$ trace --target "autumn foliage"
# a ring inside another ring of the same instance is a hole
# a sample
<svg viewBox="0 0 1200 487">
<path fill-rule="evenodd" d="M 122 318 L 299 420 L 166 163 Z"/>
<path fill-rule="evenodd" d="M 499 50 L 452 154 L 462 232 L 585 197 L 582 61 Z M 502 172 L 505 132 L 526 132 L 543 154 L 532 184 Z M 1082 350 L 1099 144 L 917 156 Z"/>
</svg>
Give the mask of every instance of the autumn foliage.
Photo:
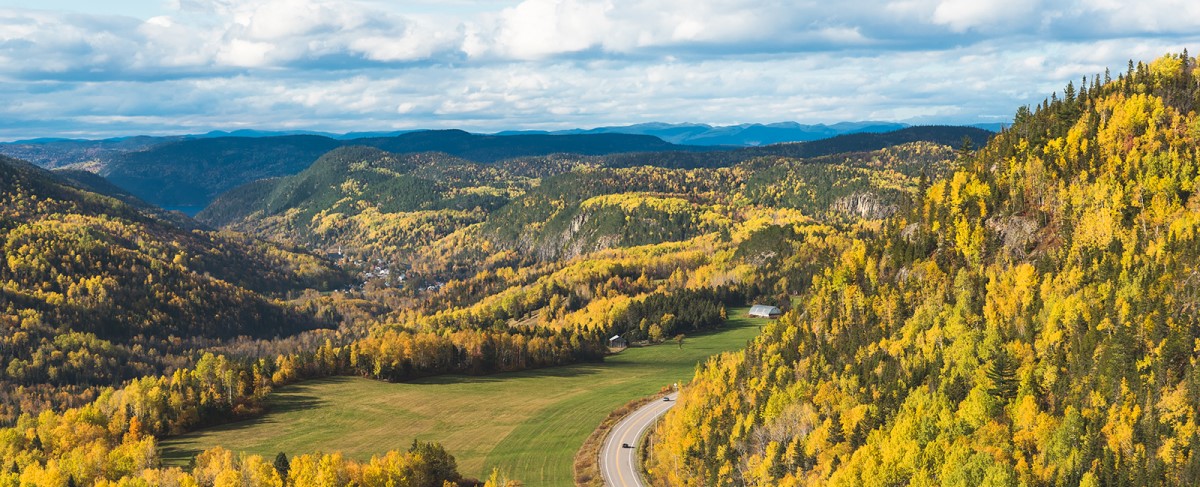
<svg viewBox="0 0 1200 487">
<path fill-rule="evenodd" d="M 952 175 L 928 182 L 916 204 L 887 221 L 877 233 L 861 234 L 818 274 L 797 308 L 767 328 L 744 352 L 723 355 L 706 362 L 659 428 L 650 468 L 658 483 L 678 485 L 1192 485 L 1200 482 L 1200 369 L 1197 364 L 1200 330 L 1200 294 L 1197 287 L 1200 162 L 1200 80 L 1197 60 L 1184 54 L 1135 65 L 1119 76 L 1087 79 L 1035 107 L 1019 109 L 1014 124 L 974 154 L 964 154 Z"/>
</svg>

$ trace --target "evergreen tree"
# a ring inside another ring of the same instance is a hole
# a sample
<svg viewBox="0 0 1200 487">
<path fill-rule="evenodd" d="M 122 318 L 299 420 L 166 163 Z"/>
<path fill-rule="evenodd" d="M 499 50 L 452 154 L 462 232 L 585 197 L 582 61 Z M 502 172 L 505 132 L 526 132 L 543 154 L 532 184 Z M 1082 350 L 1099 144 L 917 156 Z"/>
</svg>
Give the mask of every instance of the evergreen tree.
<svg viewBox="0 0 1200 487">
<path fill-rule="evenodd" d="M 283 480 L 286 482 L 288 478 L 290 467 L 290 463 L 287 456 L 284 452 L 279 452 L 275 458 L 273 464 L 275 469 Z"/>
<path fill-rule="evenodd" d="M 986 374 L 992 384 L 988 392 L 993 396 L 1006 402 L 1014 398 L 1016 394 L 1018 386 L 1016 375 L 1018 365 L 1007 352 L 1001 347 L 994 355 Z"/>
</svg>

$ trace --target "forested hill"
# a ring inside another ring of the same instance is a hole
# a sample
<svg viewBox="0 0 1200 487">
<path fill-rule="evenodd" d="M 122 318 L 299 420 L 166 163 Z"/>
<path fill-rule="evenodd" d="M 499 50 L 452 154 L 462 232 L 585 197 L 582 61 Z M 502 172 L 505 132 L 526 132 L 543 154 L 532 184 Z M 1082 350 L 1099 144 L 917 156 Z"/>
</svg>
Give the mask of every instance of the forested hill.
<svg viewBox="0 0 1200 487">
<path fill-rule="evenodd" d="M 797 158 L 810 158 L 841 153 L 871 151 L 912 142 L 922 141 L 955 147 L 961 147 L 965 139 L 974 147 L 983 146 L 995 133 L 975 127 L 955 126 L 915 126 L 887 132 L 870 132 L 840 135 L 830 138 L 798 143 L 786 143 L 770 146 L 744 149 L 746 152 L 755 156 L 781 156 Z"/>
<path fill-rule="evenodd" d="M 121 154 L 112 158 L 98 173 L 110 181 L 149 202 L 161 206 L 203 206 L 218 193 L 253 180 L 297 173 L 309 165 L 322 154 L 340 146 L 342 142 L 320 136 L 297 135 L 290 136 L 259 138 L 227 137 L 177 141 L 153 147 L 146 150 Z"/>
<path fill-rule="evenodd" d="M 748 202 L 769 207 L 788 207 L 823 216 L 836 206 L 844 213 L 872 219 L 909 200 L 907 192 L 888 171 L 899 171 L 912 178 L 945 170 L 944 160 L 954 155 L 947 145 L 915 141 L 881 150 L 810 159 L 758 156 L 724 167 L 737 159 L 723 160 L 692 169 L 663 168 L 676 153 L 641 153 L 639 167 L 624 167 L 635 155 L 585 156 L 557 155 L 511 159 L 486 165 L 439 153 L 397 154 L 360 146 L 339 148 L 324 155 L 308 169 L 294 176 L 257 181 L 224 193 L 196 217 L 208 225 L 250 233 L 262 238 L 366 258 L 406 263 L 414 251 L 477 223 L 483 223 L 474 237 L 538 260 L 572 258 L 602 249 L 684 240 L 715 230 L 710 221 L 714 194 L 735 195 L 744 191 Z M 703 153 L 717 159 L 742 151 Z M 914 132 L 913 136 L 937 138 L 940 133 Z"/>
<path fill-rule="evenodd" d="M 796 309 L 769 327 L 744 352 L 715 358 L 705 365 L 658 428 L 650 469 L 658 481 L 675 485 L 1192 485 L 1200 483 L 1200 380 L 1196 345 L 1200 330 L 1200 241 L 1200 198 L 1195 189 L 1200 180 L 1200 74 L 1197 60 L 1182 54 L 1134 65 L 1114 80 L 1096 75 L 1035 106 L 1018 110 L 1013 127 L 999 135 L 951 175 L 928 184 L 916 206 L 890 219 L 881 235 L 855 242 L 818 274 Z"/>
<path fill-rule="evenodd" d="M 192 230 L 204 228 L 200 223 L 179 212 L 168 211 L 148 203 L 133 195 L 99 175 L 85 170 L 75 169 L 55 169 L 52 173 L 73 186 L 86 191 L 113 198 L 131 206 L 146 214 L 158 219 L 167 221 L 183 229 Z"/>
<path fill-rule="evenodd" d="M 298 174 L 325 153 L 336 148 L 351 145 L 373 147 L 396 153 L 440 152 L 484 163 L 521 156 L 539 156 L 563 152 L 585 155 L 673 150 L 678 151 L 696 150 L 690 147 L 670 144 L 652 136 L 619 134 L 490 136 L 473 134 L 457 130 L 415 131 L 392 137 L 340 140 L 314 135 L 300 135 L 256 138 L 240 137 L 224 137 L 176 141 L 140 151 L 115 155 L 99 172 L 109 180 L 145 200 L 161 206 L 206 206 L 217 194 L 258 179 Z"/>
<path fill-rule="evenodd" d="M 37 139 L 4 143 L 0 143 L 0 154 L 5 156 L 27 161 L 48 169 L 54 169 L 70 166 L 85 165 L 90 162 L 104 163 L 124 153 L 142 150 L 184 138 L 178 137 L 133 136 L 131 137 L 97 140 L 53 139 Z"/>
<path fill-rule="evenodd" d="M 291 242 L 317 248 L 390 243 L 391 229 L 413 225 L 392 252 L 451 233 L 464 224 L 478 222 L 487 212 L 508 203 L 511 190 L 519 192 L 532 183 L 530 179 L 513 175 L 499 166 L 476 163 L 441 153 L 418 153 L 396 154 L 365 146 L 351 146 L 330 151 L 298 175 L 254 182 L 224 193 L 196 217 L 208 224 L 250 232 L 270 239 Z M 349 217 L 359 217 L 361 230 L 348 229 Z"/>
<path fill-rule="evenodd" d="M 6 260 L 0 266 L 0 359 L 5 367 L 0 379 L 6 391 L 20 384 L 35 392 L 37 386 L 51 385 L 75 392 L 92 385 L 113 385 L 134 376 L 162 371 L 165 352 L 179 352 L 181 343 L 246 335 L 272 338 L 321 324 L 280 304 L 269 295 L 304 288 L 326 289 L 345 283 L 345 275 L 318 257 L 232 234 L 185 230 L 137 206 L 80 188 L 78 184 L 22 161 L 0 157 L 0 243 Z M 9 396 L 0 394 L 0 418 L 9 421 Z"/>
<path fill-rule="evenodd" d="M 845 134 L 871 132 L 888 132 L 907 127 L 907 124 L 873 121 L 843 122 L 828 125 L 824 124 L 808 125 L 794 122 L 756 123 L 723 126 L 689 123 L 646 123 L 622 126 L 599 127 L 591 129 L 577 129 L 543 132 L 549 134 L 619 133 L 652 135 L 677 144 L 713 146 L 758 146 L 789 142 L 799 142 L 823 139 Z M 516 131 L 501 134 L 531 133 Z"/>
<path fill-rule="evenodd" d="M 712 152 L 678 151 L 655 153 L 637 153 L 617 154 L 607 157 L 604 165 L 611 167 L 633 167 L 647 165 L 675 168 L 725 167 L 759 158 L 812 158 L 844 153 L 873 151 L 912 142 L 926 142 L 954 147 L 962 147 L 964 140 L 969 141 L 972 147 L 983 146 L 995 133 L 978 128 L 958 126 L 916 126 L 883 133 L 859 133 L 840 135 L 835 137 L 807 142 L 785 143 Z"/>
<path fill-rule="evenodd" d="M 492 163 L 520 157 L 544 157 L 553 154 L 571 154 L 580 156 L 629 155 L 611 158 L 607 165 L 626 167 L 649 165 L 690 168 L 727 166 L 758 157 L 811 157 L 846 152 L 875 150 L 907 142 L 924 141 L 959 146 L 964 138 L 971 139 L 976 146 L 982 145 L 991 134 L 976 127 L 911 127 L 884 133 L 858 133 L 817 141 L 740 149 L 675 145 L 647 135 L 607 134 L 546 135 L 540 134 L 494 136 L 473 134 L 457 130 L 418 131 L 395 136 L 341 140 L 315 135 L 297 135 L 255 138 L 243 137 L 220 137 L 174 141 L 140 150 L 106 155 L 99 168 L 100 174 L 140 198 L 160 206 L 205 206 L 221 193 L 246 183 L 261 179 L 298 174 L 327 151 L 346 146 L 368 146 L 399 154 L 438 152 L 480 163 Z"/>
<path fill-rule="evenodd" d="M 651 152 L 671 150 L 701 151 L 707 148 L 671 144 L 656 137 L 647 135 L 611 134 L 546 135 L 538 134 L 497 136 L 473 134 L 458 130 L 435 130 L 408 133 L 393 137 L 356 139 L 348 143 L 373 147 L 395 153 L 440 152 L 482 163 L 490 163 L 517 157 L 566 153 L 582 155 L 599 155 L 632 152 Z"/>
</svg>

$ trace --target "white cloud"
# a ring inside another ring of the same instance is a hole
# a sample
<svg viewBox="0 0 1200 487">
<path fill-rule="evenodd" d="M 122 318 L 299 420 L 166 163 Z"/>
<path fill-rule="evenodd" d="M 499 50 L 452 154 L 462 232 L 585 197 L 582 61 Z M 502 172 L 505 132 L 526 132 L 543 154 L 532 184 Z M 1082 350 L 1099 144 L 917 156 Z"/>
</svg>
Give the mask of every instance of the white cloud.
<svg viewBox="0 0 1200 487">
<path fill-rule="evenodd" d="M 12 41 L 0 54 L 11 61 L 0 73 L 101 72 L 110 77 L 151 75 L 156 68 L 197 70 L 229 68 L 287 68 L 298 63 L 305 69 L 338 69 L 384 63 L 484 63 L 606 56 L 732 57 L 783 52 L 857 50 L 867 46 L 885 49 L 936 49 L 1033 32 L 1047 39 L 1153 35 L 1200 30 L 1200 2 L 1165 0 L 1138 3 L 1097 0 L 1045 3 L 1041 0 L 864 0 L 852 7 L 839 3 L 772 0 L 525 0 L 503 9 L 485 1 L 448 3 L 455 14 L 441 13 L 428 2 L 407 8 L 405 3 L 325 0 L 177 0 L 175 12 L 139 21 L 135 19 L 0 9 L 0 39 Z"/>
<path fill-rule="evenodd" d="M 494 32 L 493 51 L 497 54 L 518 59 L 537 59 L 554 54 L 582 51 L 600 43 L 607 32 L 612 29 L 608 16 L 613 7 L 612 2 L 585 0 L 528 0 L 501 12 Z"/>
<path fill-rule="evenodd" d="M 962 32 L 972 29 L 984 30 L 1005 29 L 1016 23 L 1031 24 L 1036 27 L 1041 18 L 1035 14 L 1042 10 L 1040 0 L 942 0 L 933 13 L 933 21 L 938 24 L 949 26 L 954 32 Z"/>
<path fill-rule="evenodd" d="M 863 40 L 858 28 L 810 17 L 815 11 L 829 8 L 779 1 L 723 0 L 692 1 L 678 0 L 525 0 L 517 5 L 467 23 L 461 49 L 471 57 L 488 59 L 503 58 L 526 60 L 590 51 L 612 54 L 635 54 L 643 50 L 660 50 L 692 46 L 716 48 L 733 52 L 768 51 L 814 39 L 835 43 L 848 42 L 856 44 Z"/>
<path fill-rule="evenodd" d="M 215 60 L 223 64 L 240 67 L 259 67 L 268 64 L 268 56 L 275 46 L 269 43 L 237 39 L 233 39 L 225 45 Z"/>
<path fill-rule="evenodd" d="M 245 35 L 250 38 L 268 41 L 278 41 L 310 36 L 325 32 L 335 32 L 360 28 L 368 21 L 362 9 L 348 8 L 341 8 L 337 5 L 307 0 L 272 0 L 257 6 L 238 16 L 239 20 L 244 19 Z"/>
<path fill-rule="evenodd" d="M 1149 59 L 1200 40 L 1200 3 L 1158 0 L 1150 7 L 1106 0 L 1047 2 L 1036 0 L 868 0 L 853 5 L 813 0 L 549 0 L 491 1 L 179 0 L 167 14 L 143 19 L 0 8 L 0 98 L 0 136 L 49 135 L 30 131 L 125 133 L 132 131 L 193 131 L 240 126 L 268 128 L 297 127 L 342 131 L 422 127 L 462 127 L 470 129 L 555 128 L 649 121 L 729 123 L 788 120 L 819 122 L 865 119 L 967 121 L 1008 117 L 1019 104 L 1036 102 L 1065 83 L 1110 67 L 1121 72 L 1127 59 Z"/>
<path fill-rule="evenodd" d="M 1079 18 L 1092 18 L 1098 20 L 1096 28 L 1104 32 L 1193 32 L 1200 28 L 1200 3 L 1188 0 L 1144 0 L 1133 2 L 1106 0 L 1080 0 L 1072 11 Z"/>
</svg>

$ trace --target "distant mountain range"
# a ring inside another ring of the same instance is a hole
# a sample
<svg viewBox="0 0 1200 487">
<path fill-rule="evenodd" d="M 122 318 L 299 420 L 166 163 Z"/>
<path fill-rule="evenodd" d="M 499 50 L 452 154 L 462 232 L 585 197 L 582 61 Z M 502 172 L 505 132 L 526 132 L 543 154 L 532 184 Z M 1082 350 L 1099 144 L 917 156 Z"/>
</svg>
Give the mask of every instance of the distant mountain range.
<svg viewBox="0 0 1200 487">
<path fill-rule="evenodd" d="M 890 132 L 913 126 L 903 123 L 876 121 L 860 121 L 829 124 L 803 124 L 795 122 L 751 123 L 724 126 L 693 123 L 666 123 L 656 122 L 585 129 L 580 128 L 551 131 L 526 130 L 502 131 L 491 135 L 552 135 L 617 134 L 650 135 L 671 143 L 681 145 L 718 146 L 757 146 L 789 142 L 805 142 L 858 133 L 879 133 Z M 291 131 L 287 132 L 248 130 L 239 130 L 231 132 L 215 131 L 200 135 L 186 136 L 192 138 L 205 138 L 229 136 L 246 137 L 264 137 L 288 135 L 318 135 L 339 140 L 349 140 L 365 138 L 393 137 L 414 131 L 353 132 L 342 134 L 308 131 Z M 965 125 L 994 132 L 999 131 L 1009 123 L 989 123 Z"/>
<path fill-rule="evenodd" d="M 656 122 L 585 129 L 580 128 L 551 131 L 526 130 L 502 131 L 491 135 L 568 135 L 613 134 L 650 135 L 671 143 L 681 145 L 749 147 L 789 142 L 805 142 L 858 133 L 884 133 L 914 126 L 910 124 L 878 121 L 860 121 L 829 124 L 801 124 L 796 122 L 754 123 L 721 126 L 695 123 L 668 123 Z M 339 140 L 350 140 L 364 138 L 392 137 L 416 131 L 353 132 L 342 134 L 308 131 L 292 131 L 288 132 L 247 130 L 239 130 L 231 132 L 213 131 L 202 135 L 186 136 L 194 138 L 205 138 L 229 136 L 246 137 L 264 137 L 288 135 L 318 135 Z M 994 132 L 1000 131 L 1008 123 L 990 123 L 965 125 Z"/>
<path fill-rule="evenodd" d="M 686 167 L 715 167 L 758 156 L 786 154 L 795 157 L 810 157 L 836 152 L 872 150 L 914 140 L 928 140 L 952 145 L 966 135 L 981 144 L 992 133 L 973 127 L 914 127 L 878 122 L 858 122 L 829 125 L 805 125 L 790 123 L 720 127 L 692 124 L 651 124 L 555 132 L 505 132 L 493 135 L 473 134 L 458 130 L 439 130 L 375 133 L 363 132 L 331 136 L 309 133 L 298 134 L 244 130 L 172 137 L 140 136 L 100 140 L 42 139 L 0 144 L 0 154 L 27 160 L 45 168 L 85 170 L 96 173 L 140 199 L 162 207 L 194 212 L 209 204 L 219 193 L 255 180 L 297 174 L 322 155 L 336 148 L 354 145 L 367 146 L 397 154 L 438 152 L 479 163 L 491 163 L 510 158 L 571 154 L 586 156 L 629 154 L 627 165 L 645 165 L 646 154 L 653 154 L 651 165 Z M 775 144 L 800 140 L 797 144 Z"/>
<path fill-rule="evenodd" d="M 611 134 L 649 135 L 679 145 L 751 147 L 777 143 L 813 141 L 847 134 L 892 132 L 912 125 L 892 122 L 863 121 L 827 124 L 804 124 L 789 122 L 719 126 L 690 123 L 673 124 L 656 122 L 630 125 L 551 131 L 503 131 L 490 135 L 566 135 Z M 354 132 L 340 134 L 327 132 L 299 130 L 289 131 L 272 131 L 243 129 L 231 131 L 214 130 L 207 133 L 170 136 L 131 136 L 95 140 L 59 138 L 39 138 L 0 143 L 0 154 L 23 159 L 47 168 L 55 168 L 72 165 L 95 163 L 103 164 L 117 154 L 144 150 L 157 145 L 184 140 L 233 137 L 256 138 L 308 135 L 343 141 L 362 139 L 394 137 L 421 130 Z M 1008 124 L 1002 122 L 969 126 L 995 132 Z"/>
<path fill-rule="evenodd" d="M 695 169 L 725 167 L 756 159 L 812 158 L 842 153 L 867 152 L 914 142 L 928 142 L 943 146 L 959 147 L 967 137 L 975 147 L 984 145 L 992 133 L 972 127 L 922 126 L 883 133 L 848 134 L 817 141 L 739 148 L 720 148 L 674 145 L 646 135 L 605 134 L 481 136 L 452 131 L 420 132 L 389 138 L 356 140 L 351 146 L 334 149 L 294 176 L 268 179 L 239 174 L 238 167 L 259 167 L 255 164 L 232 165 L 211 174 L 213 183 L 225 187 L 238 178 L 247 183 L 223 194 L 197 217 L 203 222 L 220 227 L 260 211 L 267 217 L 299 209 L 299 221 L 309 222 L 320 211 L 367 198 L 386 211 L 411 211 L 434 208 L 466 210 L 472 208 L 493 209 L 507 200 L 494 194 L 462 190 L 487 186 L 489 180 L 463 174 L 506 173 L 505 180 L 535 173 L 545 178 L 583 165 L 608 168 L 651 167 Z M 172 191 L 155 196 L 182 194 L 184 190 L 172 181 L 206 181 L 195 172 L 196 164 L 147 166 L 147 177 L 156 166 L 159 177 L 144 181 L 141 188 L 175 187 Z M 343 199 L 346 187 L 353 187 L 358 199 Z M 182 176 L 163 179 L 161 171 L 179 171 Z M 180 160 L 161 153 L 155 160 Z M 124 180 L 109 177 L 119 184 L 128 184 Z"/>
<path fill-rule="evenodd" d="M 892 131 L 909 127 L 905 124 L 885 122 L 847 122 L 830 125 L 806 125 L 793 122 L 782 122 L 769 124 L 746 124 L 726 126 L 714 126 L 703 124 L 683 124 L 649 123 L 624 126 L 601 127 L 590 129 L 577 129 L 545 132 L 541 131 L 514 131 L 502 132 L 497 135 L 528 134 L 534 133 L 551 134 L 584 134 L 615 133 L 652 135 L 676 144 L 712 146 L 756 146 L 787 142 L 800 142 L 816 140 L 847 134 L 868 132 L 875 133 Z"/>
<path fill-rule="evenodd" d="M 217 194 L 255 180 L 296 174 L 307 168 L 322 155 L 336 148 L 348 146 L 367 146 L 398 154 L 437 152 L 481 163 L 490 163 L 509 158 L 567 153 L 589 156 L 635 152 L 694 151 L 710 149 L 670 144 L 654 136 L 618 134 L 547 135 L 538 134 L 503 136 L 472 134 L 457 130 L 410 132 L 394 136 L 341 140 L 315 135 L 295 135 L 264 137 L 217 137 L 172 141 L 144 150 L 115 155 L 98 167 L 89 168 L 142 199 L 166 207 L 187 207 L 206 206 Z"/>
<path fill-rule="evenodd" d="M 875 133 L 888 132 L 914 126 L 910 124 L 878 121 L 860 121 L 829 124 L 801 124 L 796 122 L 754 123 L 721 126 L 695 123 L 669 123 L 655 122 L 627 125 L 598 127 L 589 129 L 578 128 L 552 131 L 522 130 L 501 131 L 490 135 L 526 135 L 530 134 L 563 135 L 612 133 L 656 136 L 668 142 L 684 145 L 705 145 L 754 146 L 785 142 L 802 142 L 855 133 Z M 38 138 L 6 142 L 0 142 L 0 146 L 43 145 L 77 146 L 86 145 L 116 149 L 136 147 L 176 140 L 227 137 L 272 137 L 292 135 L 315 135 L 338 140 L 350 140 L 364 138 L 392 137 L 420 130 L 378 131 L 340 133 L 304 130 L 280 131 L 241 129 L 230 131 L 216 130 L 205 133 L 173 136 L 136 136 L 101 139 Z M 1010 123 L 982 123 L 963 125 L 996 132 Z"/>
</svg>

